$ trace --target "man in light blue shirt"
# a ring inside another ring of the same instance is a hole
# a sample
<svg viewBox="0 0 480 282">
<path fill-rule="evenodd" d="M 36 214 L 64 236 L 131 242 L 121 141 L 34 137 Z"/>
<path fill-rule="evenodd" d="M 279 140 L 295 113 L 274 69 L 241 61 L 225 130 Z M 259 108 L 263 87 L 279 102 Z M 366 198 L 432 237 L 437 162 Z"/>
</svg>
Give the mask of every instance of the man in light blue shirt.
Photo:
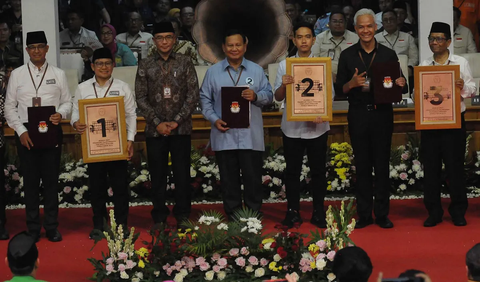
<svg viewBox="0 0 480 282">
<path fill-rule="evenodd" d="M 200 91 L 200 97 L 203 116 L 212 123 L 210 142 L 218 163 L 222 186 L 224 207 L 227 216 L 232 219 L 235 211 L 242 208 L 242 189 L 240 183 L 244 183 L 243 197 L 246 208 L 256 211 L 260 211 L 262 200 L 262 156 L 264 149 L 264 140 L 262 110 L 262 106 L 270 104 L 273 98 L 272 90 L 262 68 L 258 65 L 244 58 L 247 46 L 246 36 L 238 30 L 229 30 L 225 35 L 222 46 L 226 58 L 208 69 Z M 250 127 L 230 129 L 227 123 L 222 120 L 222 114 L 221 87 L 248 85 L 249 89 L 242 91 L 242 97 L 251 102 L 250 113 Z M 240 179 L 240 170 L 243 175 Z"/>
<path fill-rule="evenodd" d="M 311 175 L 311 180 L 310 184 L 313 198 L 314 211 L 310 222 L 320 228 L 326 228 L 326 223 L 324 205 L 324 198 L 326 194 L 326 156 L 328 132 L 330 129 L 329 122 L 323 122 L 319 116 L 314 120 L 306 122 L 299 122 L 287 121 L 286 116 L 286 110 L 284 110 L 282 118 L 281 128 L 283 133 L 283 140 L 284 152 L 286 163 L 286 193 L 288 204 L 288 210 L 282 224 L 290 228 L 303 222 L 299 212 L 300 208 L 300 177 L 303 161 L 304 153 L 306 149 Z M 297 46 L 298 51 L 295 57 L 313 57 L 312 48 L 315 42 L 314 30 L 311 24 L 303 22 L 294 26 L 294 35 L 293 42 Z M 275 81 L 275 101 L 281 101 L 285 100 L 287 86 L 294 82 L 292 75 L 286 75 L 286 59 L 280 62 Z"/>
</svg>

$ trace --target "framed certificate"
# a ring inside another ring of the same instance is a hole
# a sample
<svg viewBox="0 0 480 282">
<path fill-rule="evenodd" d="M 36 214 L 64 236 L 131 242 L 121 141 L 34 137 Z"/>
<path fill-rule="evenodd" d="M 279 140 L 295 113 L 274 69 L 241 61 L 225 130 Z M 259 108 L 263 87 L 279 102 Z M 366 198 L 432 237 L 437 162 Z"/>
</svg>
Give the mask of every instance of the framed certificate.
<svg viewBox="0 0 480 282">
<path fill-rule="evenodd" d="M 312 121 L 319 116 L 325 121 L 332 121 L 332 81 L 331 58 L 326 57 L 320 58 L 286 58 L 286 74 L 292 75 L 294 79 L 294 83 L 287 87 L 286 100 L 287 121 Z"/>
<path fill-rule="evenodd" d="M 85 133 L 81 135 L 83 161 L 86 163 L 125 160 L 128 158 L 125 114 L 124 105 L 124 99 L 122 95 L 121 97 L 114 97 L 91 99 L 83 99 L 78 101 L 79 105 L 79 114 L 80 122 L 88 125 Z"/>
<path fill-rule="evenodd" d="M 460 89 L 455 87 L 455 80 L 460 78 L 460 65 L 448 65 L 446 66 L 418 66 L 414 67 L 415 83 L 415 122 L 416 130 L 441 129 L 450 129 L 461 128 L 461 102 Z"/>
</svg>

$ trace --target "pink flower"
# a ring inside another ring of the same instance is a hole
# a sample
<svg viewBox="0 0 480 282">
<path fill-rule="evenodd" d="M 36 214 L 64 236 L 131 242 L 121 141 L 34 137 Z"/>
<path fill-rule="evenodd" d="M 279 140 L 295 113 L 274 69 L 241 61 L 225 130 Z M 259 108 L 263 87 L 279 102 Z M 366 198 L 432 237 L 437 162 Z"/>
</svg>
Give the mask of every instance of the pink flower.
<svg viewBox="0 0 480 282">
<path fill-rule="evenodd" d="M 416 160 L 413 160 L 412 163 L 414 165 L 421 165 L 420 161 Z"/>
<path fill-rule="evenodd" d="M 9 173 L 7 169 L 4 169 L 4 174 L 7 178 L 9 175 Z"/>
<path fill-rule="evenodd" d="M 106 261 L 107 264 L 113 264 L 114 263 L 114 259 L 110 257 L 110 259 L 109 257 Z"/>
<path fill-rule="evenodd" d="M 305 179 L 307 184 L 311 181 L 311 178 L 307 178 Z"/>
<path fill-rule="evenodd" d="M 221 268 L 227 267 L 226 266 L 227 264 L 227 260 L 224 258 L 222 258 L 218 260 L 217 263 Z"/>
<path fill-rule="evenodd" d="M 5 190 L 8 191 L 6 192 L 11 191 L 11 186 L 9 184 L 5 184 Z"/>
<path fill-rule="evenodd" d="M 317 255 L 316 260 L 323 259 L 327 256 L 323 253 L 321 253 Z"/>
<path fill-rule="evenodd" d="M 118 256 L 119 260 L 126 260 L 128 258 L 128 254 L 123 252 L 119 252 L 121 253 L 118 253 Z"/>
<path fill-rule="evenodd" d="M 204 262 L 200 264 L 199 263 L 199 267 L 201 271 L 206 271 L 210 268 L 210 264 L 206 263 L 208 262 Z"/>
<path fill-rule="evenodd" d="M 165 270 L 166 271 L 170 266 L 171 265 L 167 263 L 167 264 L 162 267 L 164 271 Z"/>
<path fill-rule="evenodd" d="M 212 256 L 212 260 L 215 261 L 219 260 L 221 257 L 221 255 L 217 253 L 214 253 Z"/>
<path fill-rule="evenodd" d="M 312 261 L 306 258 L 302 258 L 300 261 L 300 266 L 310 265 L 311 262 Z"/>
<path fill-rule="evenodd" d="M 72 190 L 70 186 L 65 186 L 63 190 L 63 192 L 67 194 L 71 192 L 71 190 Z"/>
<path fill-rule="evenodd" d="M 405 172 L 401 172 L 399 176 L 401 180 L 406 180 L 408 178 L 408 174 Z"/>
<path fill-rule="evenodd" d="M 244 267 L 246 262 L 244 258 L 242 257 L 238 257 L 235 261 L 238 266 L 243 267 Z"/>
<path fill-rule="evenodd" d="M 221 269 L 221 267 L 217 265 L 214 265 L 212 268 L 215 273 L 218 273 Z"/>
<path fill-rule="evenodd" d="M 200 264 L 205 262 L 205 258 L 201 257 L 198 257 L 195 262 L 196 262 L 197 265 L 201 265 Z"/>
<path fill-rule="evenodd" d="M 262 176 L 262 183 L 264 183 L 271 180 L 272 178 L 268 175 L 264 175 L 266 176 Z"/>
<path fill-rule="evenodd" d="M 327 258 L 328 260 L 333 261 L 336 253 L 335 251 L 330 251 L 329 253 L 328 251 Z"/>
<path fill-rule="evenodd" d="M 19 173 L 18 172 L 14 172 L 12 176 L 12 180 L 17 181 L 21 180 L 20 179 Z"/>
<path fill-rule="evenodd" d="M 404 153 L 401 155 L 402 160 L 407 160 L 409 156 L 408 152 Z"/>
<path fill-rule="evenodd" d="M 118 269 L 120 272 L 125 271 L 126 267 L 124 264 L 119 264 L 118 267 Z"/>
<path fill-rule="evenodd" d="M 173 271 L 173 269 L 172 268 L 168 268 L 167 270 L 166 268 L 166 272 L 168 276 L 172 276 L 171 275 Z"/>
<path fill-rule="evenodd" d="M 111 187 L 106 191 L 108 192 L 108 196 L 111 197 L 113 196 L 113 190 Z"/>
<path fill-rule="evenodd" d="M 106 264 L 106 268 L 107 274 L 108 274 L 114 271 L 114 266 L 112 264 L 108 264 L 107 266 Z"/>
<path fill-rule="evenodd" d="M 126 264 L 126 268 L 129 269 L 131 269 L 136 266 L 136 263 L 131 260 L 127 260 Z"/>
<path fill-rule="evenodd" d="M 316 244 L 320 249 L 320 251 L 323 251 L 325 249 L 326 245 L 325 241 L 323 240 L 321 240 L 316 243 Z"/>
<path fill-rule="evenodd" d="M 239 253 L 239 249 L 237 248 L 232 248 L 229 252 L 230 256 L 237 256 Z"/>
<path fill-rule="evenodd" d="M 248 255 L 249 253 L 248 249 L 246 247 L 242 247 L 241 251 L 239 252 L 243 255 Z"/>
<path fill-rule="evenodd" d="M 174 266 L 175 268 L 175 270 L 180 271 L 182 267 L 182 262 L 180 261 L 176 261 Z"/>
<path fill-rule="evenodd" d="M 267 259 L 263 258 L 260 260 L 260 265 L 263 266 L 264 266 L 268 265 L 269 261 Z"/>
<path fill-rule="evenodd" d="M 259 262 L 258 260 L 255 256 L 251 256 L 248 258 L 248 262 L 251 264 L 256 266 L 256 264 L 257 266 Z"/>
</svg>

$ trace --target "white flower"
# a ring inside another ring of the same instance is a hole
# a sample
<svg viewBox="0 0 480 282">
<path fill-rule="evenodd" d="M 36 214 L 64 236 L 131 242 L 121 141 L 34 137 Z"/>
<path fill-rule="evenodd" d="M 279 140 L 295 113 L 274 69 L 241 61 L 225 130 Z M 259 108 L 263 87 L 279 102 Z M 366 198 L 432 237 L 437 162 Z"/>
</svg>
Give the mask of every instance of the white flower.
<svg viewBox="0 0 480 282">
<path fill-rule="evenodd" d="M 415 183 L 415 179 L 411 178 L 408 183 L 410 185 L 414 185 Z"/>
<path fill-rule="evenodd" d="M 327 276 L 328 281 L 330 281 L 330 282 L 336 279 L 336 275 L 335 277 L 334 273 L 329 273 Z"/>
<path fill-rule="evenodd" d="M 248 265 L 247 267 L 246 265 L 245 271 L 248 273 L 250 273 L 254 271 L 254 270 L 252 265 Z"/>
<path fill-rule="evenodd" d="M 276 177 L 275 176 L 272 180 L 273 184 L 277 186 L 281 186 L 282 184 L 282 180 Z"/>
<path fill-rule="evenodd" d="M 332 181 L 331 185 L 333 191 L 334 190 L 337 188 L 338 188 L 339 184 L 338 183 L 338 179 L 334 179 L 336 180 Z"/>
<path fill-rule="evenodd" d="M 412 166 L 412 170 L 417 172 L 417 170 L 418 172 L 421 168 L 420 164 L 413 164 Z"/>
<path fill-rule="evenodd" d="M 205 280 L 210 281 L 212 281 L 214 277 L 214 273 L 215 274 L 213 270 L 211 270 L 205 273 Z"/>
<path fill-rule="evenodd" d="M 273 258 L 275 262 L 277 262 L 281 260 L 281 256 L 279 254 L 275 254 Z"/>
<path fill-rule="evenodd" d="M 177 282 L 183 282 L 184 277 L 181 273 L 177 273 L 174 278 L 174 281 Z"/>
<path fill-rule="evenodd" d="M 390 171 L 390 178 L 397 178 L 398 177 L 398 173 L 397 170 L 394 169 Z"/>
<path fill-rule="evenodd" d="M 128 279 L 129 277 L 129 276 L 125 271 L 121 271 L 123 272 L 120 272 L 120 277 L 123 279 Z"/>
<path fill-rule="evenodd" d="M 228 225 L 224 223 L 220 223 L 217 227 L 218 230 L 228 230 Z"/>
<path fill-rule="evenodd" d="M 320 259 L 316 261 L 316 268 L 319 270 L 323 270 L 326 265 L 326 261 L 324 259 Z"/>
<path fill-rule="evenodd" d="M 134 282 L 140 282 L 140 279 L 135 277 L 134 279 L 133 277 L 131 281 Z"/>
<path fill-rule="evenodd" d="M 401 191 L 405 191 L 407 188 L 408 187 L 404 184 L 400 184 L 399 187 L 399 188 Z"/>
<path fill-rule="evenodd" d="M 190 175 L 192 178 L 196 177 L 197 172 L 196 171 L 193 167 L 190 167 Z"/>
<path fill-rule="evenodd" d="M 149 171 L 145 169 L 142 169 L 140 173 L 142 174 L 140 175 L 149 175 Z"/>
<path fill-rule="evenodd" d="M 261 277 L 265 275 L 265 271 L 264 268 L 257 268 L 255 271 L 255 277 Z"/>
<path fill-rule="evenodd" d="M 77 193 L 74 197 L 75 200 L 80 203 L 82 199 L 82 195 L 78 194 Z"/>
<path fill-rule="evenodd" d="M 187 270 L 182 268 L 179 272 L 179 274 L 180 274 L 184 277 L 188 275 L 188 271 Z"/>
<path fill-rule="evenodd" d="M 219 280 L 224 280 L 226 276 L 226 272 L 224 271 L 219 271 L 217 274 L 218 281 Z"/>
</svg>

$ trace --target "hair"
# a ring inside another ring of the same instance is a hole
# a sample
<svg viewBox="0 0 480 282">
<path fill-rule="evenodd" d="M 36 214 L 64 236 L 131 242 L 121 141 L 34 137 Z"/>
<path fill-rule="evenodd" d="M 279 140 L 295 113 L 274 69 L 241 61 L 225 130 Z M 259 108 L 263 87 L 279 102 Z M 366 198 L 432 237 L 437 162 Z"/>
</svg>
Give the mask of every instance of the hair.
<svg viewBox="0 0 480 282">
<path fill-rule="evenodd" d="M 72 8 L 68 10 L 66 14 L 67 16 L 71 14 L 76 14 L 79 18 L 84 19 L 85 19 L 85 15 L 81 10 Z"/>
<path fill-rule="evenodd" d="M 338 14 L 342 15 L 344 19 L 345 20 L 346 20 L 346 16 L 345 13 L 343 13 L 342 9 L 338 9 L 332 10 L 330 16 L 329 21 L 331 21 L 333 15 Z"/>
<path fill-rule="evenodd" d="M 129 12 L 128 10 L 127 17 L 127 21 L 128 21 L 133 13 L 137 13 L 140 17 L 140 21 L 143 21 L 143 17 L 142 17 L 141 13 L 140 13 L 136 10 L 130 10 Z"/>
<path fill-rule="evenodd" d="M 347 247 L 340 250 L 336 253 L 332 269 L 333 272 L 339 281 L 344 282 L 367 282 L 372 272 L 373 268 L 370 258 L 364 250 L 356 246 Z"/>
<path fill-rule="evenodd" d="M 458 17 L 460 20 L 462 13 L 462 11 L 458 8 L 454 6 L 453 7 L 454 14 L 455 12 Z"/>
<path fill-rule="evenodd" d="M 9 263 L 9 267 L 13 275 L 20 276 L 26 276 L 31 274 L 35 268 L 35 262 L 33 265 L 19 269 Z"/>
<path fill-rule="evenodd" d="M 399 275 L 399 278 L 412 278 L 416 276 L 418 274 L 424 274 L 426 273 L 420 270 L 413 269 L 409 269 Z M 424 279 L 422 278 L 416 278 L 418 279 L 414 281 L 419 281 L 424 282 Z"/>
<path fill-rule="evenodd" d="M 406 1 L 400 0 L 396 0 L 393 4 L 393 9 L 402 9 L 406 11 L 407 11 L 407 6 L 405 2 Z"/>
<path fill-rule="evenodd" d="M 5 19 L 3 16 L 1 20 L 0 18 L 0 25 L 2 24 L 6 24 L 9 30 L 11 30 L 11 26 L 9 22 L 6 20 Z"/>
<path fill-rule="evenodd" d="M 382 18 L 383 20 L 383 16 L 387 13 L 389 13 L 389 12 L 394 14 L 395 18 L 397 18 L 397 16 L 396 12 L 392 9 L 385 9 L 382 13 Z"/>
<path fill-rule="evenodd" d="M 180 15 L 184 14 L 183 13 L 184 8 L 185 8 L 189 7 L 193 9 L 194 13 L 195 11 L 196 5 L 190 2 L 188 2 L 184 4 L 180 9 Z"/>
<path fill-rule="evenodd" d="M 306 28 L 310 29 L 311 32 L 313 37 L 315 37 L 315 33 L 313 25 L 311 23 L 303 21 L 304 22 L 300 22 L 294 25 L 293 32 L 294 30 L 294 37 L 296 34 L 297 30 L 303 27 Z"/>
<path fill-rule="evenodd" d="M 367 8 L 363 8 L 359 10 L 358 10 L 355 15 L 354 18 L 354 25 L 358 24 L 357 23 L 357 18 L 364 15 L 368 15 L 372 16 L 374 21 L 375 21 L 375 12 L 374 14 L 373 10 Z"/>
<path fill-rule="evenodd" d="M 297 2 L 296 0 L 285 0 L 285 5 L 292 5 L 296 6 Z"/>
<path fill-rule="evenodd" d="M 246 36 L 241 30 L 237 29 L 230 29 L 226 31 L 224 36 L 223 39 L 223 44 L 227 43 L 226 42 L 226 38 L 230 36 L 236 35 L 240 35 L 242 37 L 244 45 L 246 42 L 247 44 L 247 40 Z"/>
<path fill-rule="evenodd" d="M 467 252 L 466 257 L 466 265 L 468 269 L 469 278 L 476 281 L 480 281 L 480 243 L 478 243 L 475 245 Z"/>
</svg>

